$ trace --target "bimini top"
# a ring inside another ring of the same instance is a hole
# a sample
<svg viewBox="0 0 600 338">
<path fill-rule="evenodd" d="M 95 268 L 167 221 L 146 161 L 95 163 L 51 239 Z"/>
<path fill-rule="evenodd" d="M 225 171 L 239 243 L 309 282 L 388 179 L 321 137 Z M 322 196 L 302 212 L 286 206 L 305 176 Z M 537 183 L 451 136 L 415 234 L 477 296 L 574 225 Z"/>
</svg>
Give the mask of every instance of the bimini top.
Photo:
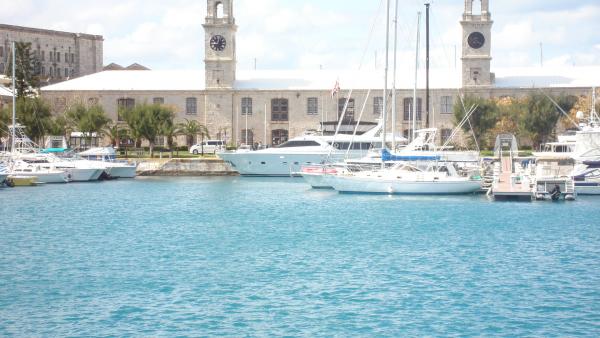
<svg viewBox="0 0 600 338">
<path fill-rule="evenodd" d="M 337 80 L 342 91 L 353 89 L 370 89 L 379 90 L 383 89 L 383 72 L 379 70 L 370 71 L 300 70 L 258 70 L 256 71 L 240 71 L 236 72 L 235 90 L 303 90 L 328 91 L 332 89 Z M 144 71 L 108 70 L 44 87 L 41 92 L 64 91 L 205 91 L 205 75 L 203 70 L 179 71 L 148 70 Z M 600 66 L 590 66 L 588 67 L 503 68 L 494 70 L 496 80 L 495 87 L 500 88 L 559 88 L 600 86 Z M 449 69 L 431 69 L 430 89 L 461 89 L 461 70 Z M 397 89 L 413 89 L 413 70 L 398 70 Z M 425 87 L 425 70 L 421 70 L 417 86 L 420 90 Z"/>
<path fill-rule="evenodd" d="M 0 96 L 8 97 L 12 97 L 13 95 L 12 90 L 3 86 L 0 85 Z"/>
</svg>

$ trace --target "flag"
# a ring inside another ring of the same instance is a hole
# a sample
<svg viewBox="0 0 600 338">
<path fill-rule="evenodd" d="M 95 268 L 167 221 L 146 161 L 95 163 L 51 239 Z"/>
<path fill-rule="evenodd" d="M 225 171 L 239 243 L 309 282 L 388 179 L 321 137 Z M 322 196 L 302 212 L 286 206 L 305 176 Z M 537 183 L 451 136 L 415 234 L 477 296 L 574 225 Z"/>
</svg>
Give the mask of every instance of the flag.
<svg viewBox="0 0 600 338">
<path fill-rule="evenodd" d="M 339 80 L 336 80 L 336 82 L 331 92 L 332 99 L 340 90 L 339 81 Z"/>
</svg>

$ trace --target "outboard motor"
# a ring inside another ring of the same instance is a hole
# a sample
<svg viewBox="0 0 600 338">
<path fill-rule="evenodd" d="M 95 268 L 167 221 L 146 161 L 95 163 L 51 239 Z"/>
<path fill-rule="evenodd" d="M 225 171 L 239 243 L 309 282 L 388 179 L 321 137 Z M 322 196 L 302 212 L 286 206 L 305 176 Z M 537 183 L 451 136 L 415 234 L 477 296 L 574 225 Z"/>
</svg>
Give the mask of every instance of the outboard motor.
<svg viewBox="0 0 600 338">
<path fill-rule="evenodd" d="M 553 201 L 557 201 L 560 198 L 561 194 L 560 186 L 557 183 L 552 191 L 550 191 L 550 196 Z"/>
</svg>

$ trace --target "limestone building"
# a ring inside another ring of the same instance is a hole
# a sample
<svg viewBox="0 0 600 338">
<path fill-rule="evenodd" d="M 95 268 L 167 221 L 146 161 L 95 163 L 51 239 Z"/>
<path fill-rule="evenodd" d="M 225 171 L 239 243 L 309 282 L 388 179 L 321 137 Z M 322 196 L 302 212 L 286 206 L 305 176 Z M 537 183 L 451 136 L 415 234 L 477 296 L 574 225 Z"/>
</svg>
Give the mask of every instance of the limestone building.
<svg viewBox="0 0 600 338">
<path fill-rule="evenodd" d="M 103 55 L 103 36 L 58 31 L 0 24 L 0 73 L 5 73 L 8 66 L 13 41 L 31 43 L 31 51 L 38 65 L 36 70 L 44 83 L 54 83 L 102 71 Z"/>
<path fill-rule="evenodd" d="M 59 113 L 75 102 L 100 103 L 116 122 L 118 107 L 130 107 L 142 102 L 166 104 L 175 108 L 178 120 L 189 119 L 196 120 L 208 126 L 212 138 L 218 138 L 234 144 L 259 142 L 276 145 L 309 129 L 317 129 L 323 121 L 337 121 L 348 100 L 346 122 L 363 121 L 373 123 L 380 117 L 383 107 L 383 72 L 291 71 L 245 71 L 236 69 L 236 25 L 233 0 L 207 0 L 207 16 L 204 21 L 205 45 L 204 72 L 175 71 L 106 71 L 42 88 L 42 94 L 54 107 L 55 112 Z M 462 70 L 431 70 L 430 107 L 425 107 L 425 90 L 417 90 L 417 102 L 413 105 L 413 83 L 405 77 L 398 79 L 396 108 L 398 116 L 395 128 L 406 135 L 410 134 L 412 110 L 416 110 L 417 128 L 425 127 L 425 113 L 429 110 L 431 125 L 441 129 L 439 134 L 442 139 L 449 135 L 454 125 L 453 110 L 456 98 L 467 93 L 485 97 L 523 96 L 540 89 L 549 94 L 590 95 L 592 86 L 600 79 L 600 67 L 495 69 L 492 73 L 492 16 L 488 0 L 481 0 L 481 13 L 474 13 L 473 0 L 465 0 L 464 14 L 460 22 L 463 29 Z M 332 90 L 337 79 L 342 90 L 332 96 Z M 423 75 L 418 77 L 421 81 L 417 88 L 425 88 Z"/>
</svg>

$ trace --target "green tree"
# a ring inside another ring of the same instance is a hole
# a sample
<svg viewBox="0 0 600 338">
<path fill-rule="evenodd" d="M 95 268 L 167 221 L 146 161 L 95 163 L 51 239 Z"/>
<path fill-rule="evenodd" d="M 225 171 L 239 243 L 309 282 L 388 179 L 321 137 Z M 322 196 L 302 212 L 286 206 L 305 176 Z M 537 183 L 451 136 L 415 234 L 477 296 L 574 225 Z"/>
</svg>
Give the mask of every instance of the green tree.
<svg viewBox="0 0 600 338">
<path fill-rule="evenodd" d="M 112 147 L 117 147 L 118 144 L 120 139 L 123 134 L 124 128 L 120 128 L 118 124 L 113 122 L 112 123 L 108 123 L 103 129 L 103 131 L 104 135 L 108 137 L 110 140 Z"/>
<path fill-rule="evenodd" d="M 7 106 L 0 110 L 0 138 L 3 138 L 8 136 L 9 126 L 11 125 L 12 121 L 12 114 L 10 106 Z"/>
<path fill-rule="evenodd" d="M 494 100 L 485 99 L 469 95 L 463 97 L 464 107 L 460 97 L 456 100 L 456 104 L 454 106 L 454 116 L 457 124 L 462 121 L 468 111 L 472 107 L 477 107 L 469 119 L 470 123 L 466 123 L 461 127 L 467 133 L 471 131 L 473 132 L 475 138 L 482 149 L 489 147 L 489 138 L 487 134 L 488 131 L 495 127 L 500 118 L 498 107 Z"/>
<path fill-rule="evenodd" d="M 47 131 L 49 135 L 58 136 L 62 136 L 69 139 L 69 135 L 73 130 L 73 126 L 69 121 L 64 114 L 60 114 L 55 116 L 51 118 L 51 122 Z"/>
<path fill-rule="evenodd" d="M 40 62 L 32 56 L 31 49 L 31 43 L 20 42 L 16 42 L 15 45 L 16 56 L 15 81 L 17 98 L 21 98 L 35 94 L 35 90 L 39 88 L 39 74 Z M 12 55 L 11 55 L 7 66 L 5 72 L 8 77 L 12 78 Z"/>
<path fill-rule="evenodd" d="M 95 132 L 98 136 L 104 128 L 110 121 L 103 109 L 100 105 L 93 105 L 88 107 L 82 104 L 76 104 L 68 109 L 65 116 L 69 119 L 79 132 L 83 133 L 84 137 L 88 140 L 89 145 Z"/>
<path fill-rule="evenodd" d="M 539 145 L 549 141 L 549 137 L 554 133 L 554 130 L 561 116 L 560 110 L 546 95 L 535 93 L 527 96 L 525 107 L 526 109 L 521 122 L 524 129 L 526 130 L 533 142 L 534 148 L 540 147 Z M 576 102 L 576 97 L 562 95 L 552 99 L 565 111 L 570 111 Z"/>
<path fill-rule="evenodd" d="M 171 155 L 172 158 L 173 154 L 174 148 L 176 141 L 175 143 L 175 139 L 179 132 L 179 130 L 175 124 L 173 123 L 164 123 L 161 129 L 161 133 L 166 139 Z"/>
<path fill-rule="evenodd" d="M 43 139 L 48 133 L 52 126 L 51 110 L 49 104 L 44 100 L 38 97 L 33 98 L 27 97 L 22 97 L 17 99 L 16 104 L 16 113 L 17 121 L 24 126 L 26 135 L 34 141 L 38 143 L 43 143 Z"/>
<path fill-rule="evenodd" d="M 153 104 L 152 105 L 144 103 L 145 104 L 136 105 L 133 109 L 123 110 L 120 112 L 123 118 L 127 123 L 130 129 L 132 136 L 146 139 L 149 143 L 150 153 L 150 157 L 152 157 L 156 137 L 161 135 L 161 132 L 168 126 L 173 124 L 174 114 L 172 108 L 163 105 Z"/>
<path fill-rule="evenodd" d="M 179 129 L 181 133 L 186 136 L 186 144 L 188 148 L 192 146 L 195 138 L 199 135 L 201 138 L 201 144 L 203 144 L 204 138 L 210 138 L 210 136 L 207 127 L 201 124 L 194 120 L 185 119 L 185 122 L 179 124 Z M 202 155 L 204 155 L 204 150 L 202 145 L 201 150 Z"/>
</svg>

